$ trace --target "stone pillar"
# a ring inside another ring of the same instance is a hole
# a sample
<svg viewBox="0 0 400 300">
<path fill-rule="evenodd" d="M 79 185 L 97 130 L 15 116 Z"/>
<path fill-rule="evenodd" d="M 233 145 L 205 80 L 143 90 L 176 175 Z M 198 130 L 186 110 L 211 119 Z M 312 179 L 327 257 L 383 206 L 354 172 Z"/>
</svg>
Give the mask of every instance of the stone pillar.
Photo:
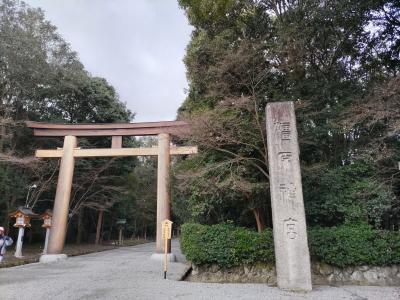
<svg viewBox="0 0 400 300">
<path fill-rule="evenodd" d="M 63 153 L 61 160 L 58 180 L 54 205 L 52 221 L 52 227 L 50 233 L 48 248 L 48 254 L 61 254 L 63 250 L 65 241 L 69 208 L 70 197 L 72 185 L 74 166 L 74 149 L 77 145 L 77 140 L 75 136 L 65 136 L 64 140 Z"/>
<path fill-rule="evenodd" d="M 50 232 L 50 228 L 46 228 L 45 244 L 44 245 L 43 254 L 45 255 L 47 254 L 48 244 L 49 236 Z"/>
<path fill-rule="evenodd" d="M 157 191 L 157 216 L 156 239 L 156 253 L 164 253 L 164 242 L 162 239 L 162 221 L 171 217 L 170 210 L 171 212 L 170 203 L 170 188 L 169 184 L 170 162 L 170 138 L 169 134 L 158 134 L 158 144 L 159 152 L 158 156 Z M 168 253 L 170 253 L 170 243 L 169 241 L 168 246 Z"/>
<path fill-rule="evenodd" d="M 279 288 L 294 291 L 308 291 L 312 289 L 309 251 L 308 247 L 306 226 L 299 158 L 299 150 L 295 115 L 293 102 L 268 103 L 266 109 L 268 153 L 273 224 L 274 243 L 276 260 L 277 282 Z"/>
<path fill-rule="evenodd" d="M 19 227 L 17 242 L 16 246 L 16 250 L 14 256 L 18 258 L 22 258 L 22 249 L 24 233 L 24 227 Z"/>
</svg>

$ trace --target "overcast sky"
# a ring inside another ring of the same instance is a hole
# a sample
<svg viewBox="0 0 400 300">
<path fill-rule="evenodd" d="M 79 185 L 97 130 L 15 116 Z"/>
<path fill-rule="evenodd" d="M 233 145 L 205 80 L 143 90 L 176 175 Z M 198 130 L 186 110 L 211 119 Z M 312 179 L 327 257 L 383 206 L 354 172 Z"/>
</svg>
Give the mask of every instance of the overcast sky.
<svg viewBox="0 0 400 300">
<path fill-rule="evenodd" d="M 106 78 L 116 89 L 122 101 L 127 103 L 128 108 L 137 113 L 134 122 L 168 120 L 175 119 L 177 109 L 186 97 L 184 91 L 187 86 L 184 65 L 182 61 L 185 53 L 185 48 L 189 41 L 191 30 L 183 11 L 178 7 L 177 0 L 24 0 L 33 7 L 41 7 L 45 12 L 46 18 L 58 27 L 58 31 L 79 55 L 81 61 L 85 67 L 92 75 Z"/>
</svg>

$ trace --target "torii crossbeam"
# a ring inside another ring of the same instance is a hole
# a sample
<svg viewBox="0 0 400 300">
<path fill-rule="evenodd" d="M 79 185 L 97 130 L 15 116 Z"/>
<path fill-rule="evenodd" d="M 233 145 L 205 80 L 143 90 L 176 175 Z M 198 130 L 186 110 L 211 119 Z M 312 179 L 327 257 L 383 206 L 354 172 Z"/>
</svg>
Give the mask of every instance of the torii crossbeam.
<svg viewBox="0 0 400 300">
<path fill-rule="evenodd" d="M 34 136 L 55 137 L 64 137 L 63 148 L 51 150 L 36 150 L 36 158 L 61 158 L 59 174 L 53 212 L 52 226 L 49 239 L 47 261 L 49 256 L 57 257 L 62 253 L 65 241 L 70 197 L 72 185 L 75 158 L 102 157 L 143 156 L 158 156 L 157 187 L 157 208 L 156 253 L 163 253 L 163 247 L 161 225 L 162 221 L 171 217 L 169 181 L 170 155 L 187 155 L 197 153 L 197 147 L 178 147 L 170 145 L 170 135 L 189 131 L 188 123 L 180 121 L 168 121 L 164 122 L 130 123 L 95 124 L 53 124 L 33 122 L 28 122 L 27 127 L 34 129 Z M 158 135 L 158 147 L 144 148 L 122 148 L 122 136 L 154 136 Z M 89 136 L 112 136 L 111 148 L 95 149 L 82 149 L 77 147 L 77 137 L 86 137 Z M 172 252 L 169 244 L 168 253 Z"/>
</svg>

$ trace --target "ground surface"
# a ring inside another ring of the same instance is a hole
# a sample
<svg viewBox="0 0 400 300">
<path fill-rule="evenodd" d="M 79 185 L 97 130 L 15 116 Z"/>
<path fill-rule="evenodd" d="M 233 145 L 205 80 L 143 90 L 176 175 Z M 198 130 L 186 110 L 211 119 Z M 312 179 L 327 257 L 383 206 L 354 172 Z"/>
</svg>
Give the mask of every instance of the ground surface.
<svg viewBox="0 0 400 300">
<path fill-rule="evenodd" d="M 15 242 L 12 246 L 8 247 L 5 256 L 5 260 L 0 264 L 0 268 L 15 266 L 29 263 L 38 262 L 41 255 L 43 251 L 43 244 L 23 244 L 23 258 L 16 258 L 13 256 L 15 252 Z M 97 252 L 119 248 L 120 246 L 110 244 L 103 244 L 99 245 L 91 244 L 67 244 L 64 249 L 64 253 L 70 256 L 74 256 L 96 252 Z M 149 241 L 142 239 L 127 239 L 124 243 L 125 246 L 131 246 L 141 244 Z"/>
<path fill-rule="evenodd" d="M 184 263 L 171 263 L 167 281 L 163 279 L 161 262 L 152 261 L 149 258 L 155 246 L 153 242 L 142 245 L 117 249 L 108 251 L 73 257 L 65 261 L 51 264 L 32 264 L 10 268 L 0 269 L 0 296 L 1 300 L 16 299 L 175 299 L 230 299 L 316 299 L 320 300 L 329 299 L 382 299 L 387 300 L 400 299 L 400 289 L 391 287 L 360 287 L 352 286 L 338 287 L 318 286 L 309 294 L 294 294 L 260 284 L 212 284 L 177 281 L 188 268 Z M 172 247 L 177 252 L 178 244 L 175 240 Z M 183 257 L 179 256 L 181 262 Z"/>
</svg>

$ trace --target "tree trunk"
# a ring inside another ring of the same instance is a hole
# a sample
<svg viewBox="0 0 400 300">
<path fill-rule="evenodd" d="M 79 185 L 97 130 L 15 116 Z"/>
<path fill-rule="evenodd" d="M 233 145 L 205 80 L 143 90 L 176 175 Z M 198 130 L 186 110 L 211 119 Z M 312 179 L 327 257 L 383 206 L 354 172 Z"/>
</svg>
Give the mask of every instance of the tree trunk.
<svg viewBox="0 0 400 300">
<path fill-rule="evenodd" d="M 97 225 L 96 234 L 95 244 L 98 245 L 100 241 L 100 235 L 102 223 L 103 216 L 104 210 L 99 210 L 98 217 Z"/>
<path fill-rule="evenodd" d="M 134 233 L 136 237 L 138 234 L 137 225 L 137 221 L 135 217 L 134 226 Z"/>
<path fill-rule="evenodd" d="M 112 238 L 112 234 L 114 225 L 114 218 L 112 214 L 111 217 L 110 228 L 108 236 L 108 240 L 109 242 Z"/>
<path fill-rule="evenodd" d="M 0 125 L 1 126 L 0 131 L 0 152 L 5 152 L 3 151 L 4 149 L 4 142 L 6 135 L 6 128 L 4 123 L 2 121 Z"/>
<path fill-rule="evenodd" d="M 5 222 L 4 227 L 5 225 L 5 230 L 6 234 L 9 234 L 10 226 L 10 219 L 9 215 L 11 212 L 10 208 L 14 208 L 16 203 L 17 198 L 16 197 L 15 195 L 12 195 L 10 201 L 6 201 L 6 211 Z"/>
<path fill-rule="evenodd" d="M 24 231 L 28 233 L 26 235 L 28 238 L 28 242 L 31 246 L 32 243 L 33 235 L 32 229 L 30 227 L 29 230 Z"/>
<path fill-rule="evenodd" d="M 84 209 L 82 206 L 79 210 L 78 214 L 78 218 L 77 231 L 76 243 L 79 244 L 82 242 L 83 228 L 84 213 Z"/>
<path fill-rule="evenodd" d="M 257 227 L 258 232 L 260 233 L 264 230 L 266 226 L 265 219 L 264 215 L 263 215 L 261 210 L 259 208 L 255 208 L 251 210 L 253 211 L 256 221 Z"/>
</svg>

